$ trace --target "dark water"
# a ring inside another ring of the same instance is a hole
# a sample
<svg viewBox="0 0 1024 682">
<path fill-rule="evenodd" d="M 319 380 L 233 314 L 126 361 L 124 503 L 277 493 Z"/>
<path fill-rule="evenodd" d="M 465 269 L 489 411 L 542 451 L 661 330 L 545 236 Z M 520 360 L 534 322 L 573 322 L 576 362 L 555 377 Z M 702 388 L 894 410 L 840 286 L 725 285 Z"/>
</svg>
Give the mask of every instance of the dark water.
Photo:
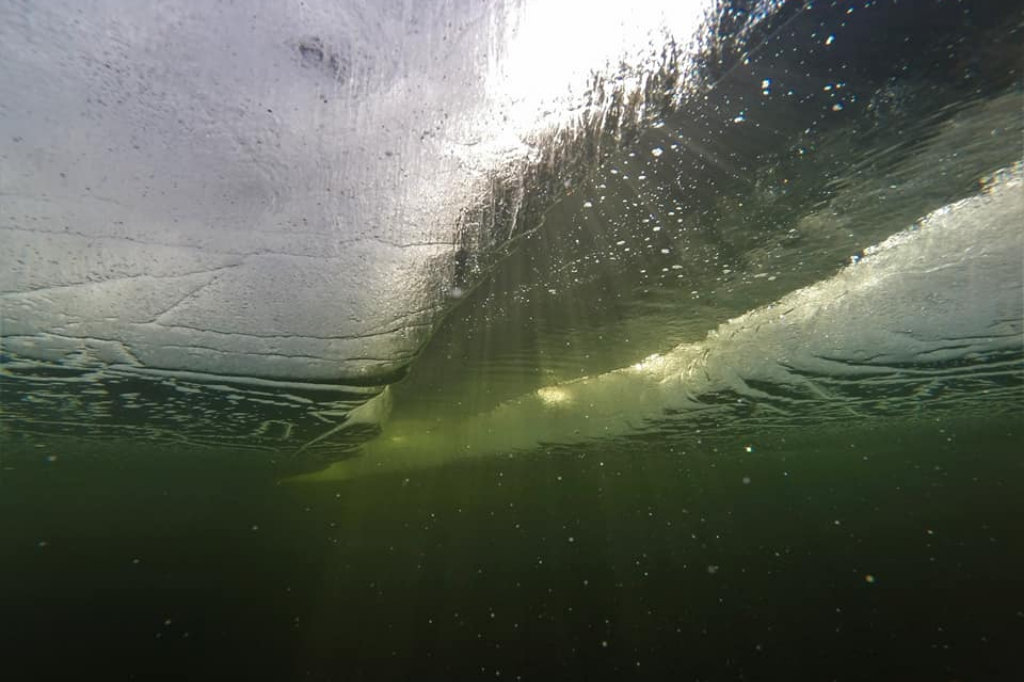
<svg viewBox="0 0 1024 682">
<path fill-rule="evenodd" d="M 436 469 L 312 488 L 269 484 L 264 472 L 191 453 L 87 447 L 72 441 L 27 455 L 3 471 L 0 516 L 4 667 L 20 679 L 228 679 L 365 680 L 388 679 L 634 679 L 1011 680 L 1024 671 L 1018 654 L 1024 631 L 1021 418 L 971 421 L 923 414 L 915 421 L 851 423 L 848 428 L 672 442 L 642 438 L 469 462 Z"/>
</svg>

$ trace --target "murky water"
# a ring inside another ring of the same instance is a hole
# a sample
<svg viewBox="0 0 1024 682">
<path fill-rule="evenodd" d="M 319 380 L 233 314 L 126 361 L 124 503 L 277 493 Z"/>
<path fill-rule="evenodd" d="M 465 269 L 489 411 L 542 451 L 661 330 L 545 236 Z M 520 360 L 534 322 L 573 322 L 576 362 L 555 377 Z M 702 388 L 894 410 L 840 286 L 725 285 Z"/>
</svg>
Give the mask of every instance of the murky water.
<svg viewBox="0 0 1024 682">
<path fill-rule="evenodd" d="M 416 677 L 531 679 L 1011 679 L 1021 670 L 1016 649 L 1024 630 L 1019 577 L 1024 569 L 1020 513 L 1024 476 L 1019 456 L 1021 421 L 922 417 L 918 420 L 782 434 L 747 433 L 731 438 L 640 438 L 477 461 L 401 475 L 375 477 L 315 488 L 278 486 L 239 462 L 158 450 L 94 450 L 72 443 L 38 452 L 39 463 L 4 471 L 2 506 L 4 646 L 27 680 L 88 669 L 111 679 L 405 679 Z"/>
</svg>

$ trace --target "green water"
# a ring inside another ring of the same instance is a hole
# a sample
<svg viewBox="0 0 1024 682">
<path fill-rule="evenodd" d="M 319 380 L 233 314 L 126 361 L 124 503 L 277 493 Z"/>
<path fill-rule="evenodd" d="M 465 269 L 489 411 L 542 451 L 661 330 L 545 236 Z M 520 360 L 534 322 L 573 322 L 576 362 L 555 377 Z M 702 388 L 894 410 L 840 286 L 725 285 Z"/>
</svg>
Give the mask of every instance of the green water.
<svg viewBox="0 0 1024 682">
<path fill-rule="evenodd" d="M 1010 680 L 1023 671 L 1016 648 L 1024 635 L 1024 534 L 1024 472 L 1019 456 L 1021 416 L 966 421 L 924 414 L 912 421 L 858 421 L 841 428 L 713 438 L 631 439 L 453 464 L 440 468 L 315 487 L 279 485 L 260 467 L 238 467 L 227 454 L 88 446 L 70 440 L 6 454 L 0 487 L 0 583 L 6 668 L 23 671 L 11 679 L 71 679 L 88 670 L 94 679 L 524 679 L 835 679 Z"/>
</svg>

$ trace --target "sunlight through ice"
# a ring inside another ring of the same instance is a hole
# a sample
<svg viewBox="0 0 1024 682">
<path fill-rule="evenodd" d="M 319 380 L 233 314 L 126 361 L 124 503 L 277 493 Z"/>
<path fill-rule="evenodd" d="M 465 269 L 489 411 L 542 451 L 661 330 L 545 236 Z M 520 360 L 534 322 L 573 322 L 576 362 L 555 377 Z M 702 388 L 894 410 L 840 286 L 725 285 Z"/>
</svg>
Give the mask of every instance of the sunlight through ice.
<svg viewBox="0 0 1024 682">
<path fill-rule="evenodd" d="M 560 2 L 534 2 L 527 4 L 513 20 L 504 54 L 492 63 L 487 83 L 490 96 L 504 107 L 508 118 L 503 129 L 510 139 L 521 139 L 524 135 L 561 128 L 571 123 L 587 97 L 589 81 L 597 74 L 611 75 L 623 65 L 630 65 L 630 72 L 622 75 L 636 79 L 651 62 L 659 57 L 666 44 L 673 42 L 683 45 L 694 41 L 699 27 L 713 3 L 657 0 L 635 3 L 575 0 Z"/>
</svg>

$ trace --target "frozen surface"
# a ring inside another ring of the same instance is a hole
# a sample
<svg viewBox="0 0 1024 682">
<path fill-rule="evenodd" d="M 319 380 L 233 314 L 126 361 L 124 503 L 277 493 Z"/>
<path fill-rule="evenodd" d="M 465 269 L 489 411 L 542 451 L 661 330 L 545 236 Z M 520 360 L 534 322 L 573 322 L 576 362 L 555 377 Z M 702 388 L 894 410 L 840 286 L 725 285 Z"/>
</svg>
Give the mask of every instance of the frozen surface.
<svg viewBox="0 0 1024 682">
<path fill-rule="evenodd" d="M 642 93 L 643 80 L 609 78 L 635 72 L 649 78 L 667 40 L 690 43 L 706 9 L 703 3 L 647 2 L 640 11 L 610 6 L 595 14 L 586 4 L 345 1 L 232 3 L 170 2 L 151 5 L 119 0 L 6 4 L 0 12 L 0 96 L 2 231 L 0 267 L 5 347 L 26 357 L 74 365 L 108 365 L 308 381 L 371 380 L 403 368 L 429 336 L 441 314 L 476 278 L 475 267 L 526 226 L 525 179 L 542 163 L 543 139 L 588 127 L 608 113 L 614 93 Z M 600 99 L 591 87 L 595 72 L 610 80 Z M 548 199 L 542 189 L 530 189 L 537 209 Z M 643 118 L 642 97 L 632 115 Z"/>
</svg>

